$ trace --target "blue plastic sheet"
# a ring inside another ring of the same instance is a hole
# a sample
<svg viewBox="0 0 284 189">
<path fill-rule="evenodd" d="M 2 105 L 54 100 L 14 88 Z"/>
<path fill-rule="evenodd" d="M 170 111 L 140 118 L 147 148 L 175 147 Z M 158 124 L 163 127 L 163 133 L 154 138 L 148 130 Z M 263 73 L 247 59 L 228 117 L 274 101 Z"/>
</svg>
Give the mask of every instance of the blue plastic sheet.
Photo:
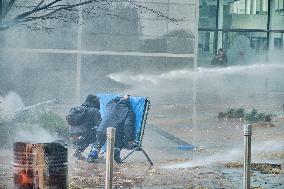
<svg viewBox="0 0 284 189">
<path fill-rule="evenodd" d="M 144 112 L 145 114 L 145 108 L 146 98 L 141 96 L 130 96 L 130 103 L 132 110 L 135 114 L 135 139 L 136 141 L 140 141 L 140 136 L 142 127 Z M 106 112 L 106 104 L 112 99 L 116 97 L 121 97 L 121 95 L 115 94 L 97 94 L 97 95 L 100 99 L 100 111 L 102 118 L 103 119 L 104 119 Z"/>
</svg>

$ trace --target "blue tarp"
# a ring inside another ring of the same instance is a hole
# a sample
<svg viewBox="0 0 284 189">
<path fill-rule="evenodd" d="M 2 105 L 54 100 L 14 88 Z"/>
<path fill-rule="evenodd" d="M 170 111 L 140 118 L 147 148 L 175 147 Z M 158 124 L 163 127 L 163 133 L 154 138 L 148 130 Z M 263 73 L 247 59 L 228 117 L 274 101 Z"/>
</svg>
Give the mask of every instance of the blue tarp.
<svg viewBox="0 0 284 189">
<path fill-rule="evenodd" d="M 145 111 L 145 108 L 146 98 L 141 96 L 130 96 L 130 103 L 132 110 L 135 114 L 135 134 L 136 138 L 135 139 L 136 141 L 140 141 L 140 135 L 142 127 L 143 120 L 143 116 Z M 103 120 L 105 116 L 106 104 L 112 99 L 120 96 L 122 95 L 114 94 L 97 94 L 97 95 L 100 99 L 100 111 L 102 118 Z"/>
</svg>

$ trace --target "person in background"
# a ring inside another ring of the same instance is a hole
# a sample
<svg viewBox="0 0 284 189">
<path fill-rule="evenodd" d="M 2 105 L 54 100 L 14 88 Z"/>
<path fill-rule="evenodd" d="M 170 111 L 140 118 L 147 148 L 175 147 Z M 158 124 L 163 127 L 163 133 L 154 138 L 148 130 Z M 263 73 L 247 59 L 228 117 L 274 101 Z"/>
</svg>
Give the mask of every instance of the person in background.
<svg viewBox="0 0 284 189">
<path fill-rule="evenodd" d="M 126 95 L 122 97 L 118 97 L 110 100 L 106 106 L 106 116 L 103 120 L 99 126 L 97 130 L 97 144 L 94 149 L 91 150 L 89 157 L 89 161 L 92 162 L 98 158 L 98 154 L 100 150 L 106 141 L 106 131 L 108 127 L 112 127 L 116 128 L 115 140 L 114 159 L 117 163 L 121 163 L 120 152 L 124 147 L 133 145 L 135 136 L 134 133 L 135 115 L 133 111 L 131 110 L 129 98 L 131 96 L 126 94 Z"/>
<path fill-rule="evenodd" d="M 96 130 L 99 125 L 101 121 L 100 106 L 99 98 L 97 96 L 93 95 L 89 94 L 91 95 L 88 95 L 85 101 L 81 106 L 77 107 L 71 108 L 68 115 L 67 114 L 66 119 L 67 121 L 70 126 L 70 131 L 71 139 L 75 148 L 75 151 L 74 156 L 79 159 L 84 159 L 83 155 L 82 157 L 82 152 L 91 144 L 96 143 L 96 136 L 97 132 Z"/>
<path fill-rule="evenodd" d="M 227 55 L 225 54 L 222 48 L 221 47 L 218 51 L 216 56 L 212 59 L 211 64 L 212 65 L 225 65 L 223 66 L 227 65 L 228 61 Z"/>
</svg>

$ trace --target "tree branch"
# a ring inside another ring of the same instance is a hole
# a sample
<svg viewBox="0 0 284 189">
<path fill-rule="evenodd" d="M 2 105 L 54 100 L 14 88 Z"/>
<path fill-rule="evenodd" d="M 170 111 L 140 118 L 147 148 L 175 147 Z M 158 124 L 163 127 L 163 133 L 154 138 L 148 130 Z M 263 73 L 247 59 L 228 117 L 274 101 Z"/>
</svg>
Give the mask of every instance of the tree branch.
<svg viewBox="0 0 284 189">
<path fill-rule="evenodd" d="M 60 5 L 63 6 L 50 12 L 41 16 L 33 17 L 30 18 L 25 20 L 25 17 L 30 16 L 30 15 L 38 12 L 43 10 L 47 10 L 49 8 L 53 5 L 63 0 L 54 0 L 54 1 L 42 7 L 36 8 L 31 11 L 26 12 L 17 16 L 17 17 L 12 20 L 15 22 L 21 23 L 23 22 L 35 20 L 50 16 L 50 15 L 60 11 L 63 10 L 69 10 L 75 7 L 91 3 L 96 2 L 100 2 L 97 0 L 91 0 L 74 4 L 72 5 Z M 104 1 L 106 0 L 102 0 L 100 1 Z M 22 19 L 22 21 L 19 20 Z"/>
<path fill-rule="evenodd" d="M 7 7 L 5 7 L 6 9 L 4 12 L 3 5 L 2 6 L 2 18 L 1 16 L 0 21 L 4 19 L 7 15 L 11 9 L 15 2 L 15 0 L 10 0 Z"/>
<path fill-rule="evenodd" d="M 74 10 L 74 8 L 81 6 L 87 5 L 93 3 L 105 2 L 109 4 L 110 7 L 111 5 L 109 1 L 110 0 L 88 0 L 69 5 L 67 4 L 59 4 L 57 3 L 64 1 L 62 0 L 53 0 L 49 3 L 45 5 L 43 5 L 45 0 L 41 0 L 36 6 L 33 6 L 32 10 L 23 13 L 18 15 L 13 19 L 2 25 L 0 23 L 0 31 L 8 28 L 18 23 L 24 23 L 42 19 L 48 19 L 53 18 L 50 16 L 58 12 L 66 11 L 70 11 Z M 182 17 L 181 19 L 170 17 L 166 15 L 160 11 L 153 9 L 143 5 L 139 4 L 133 0 L 120 0 L 120 2 L 123 2 L 127 3 L 135 9 L 147 11 L 174 23 L 183 21 Z M 8 10 L 7 14 L 8 13 L 15 2 L 15 0 L 10 0 L 9 3 Z M 38 13 L 42 12 L 42 14 Z"/>
<path fill-rule="evenodd" d="M 25 18 L 25 17 L 35 13 L 46 9 L 54 4 L 58 3 L 59 2 L 63 0 L 55 0 L 50 3 L 42 7 L 37 7 L 32 10 L 19 15 L 12 20 L 16 21 L 20 19 Z"/>
<path fill-rule="evenodd" d="M 131 0 L 124 0 L 122 1 L 127 2 L 137 8 L 143 9 L 153 13 L 159 17 L 165 18 L 166 19 L 170 21 L 175 23 L 184 21 L 184 19 L 182 18 L 177 19 L 177 18 L 170 17 L 166 15 L 160 11 L 150 8 L 149 7 L 137 4 L 135 1 Z"/>
<path fill-rule="evenodd" d="M 0 22 L 2 20 L 3 10 L 3 4 L 2 0 L 0 0 Z"/>
<path fill-rule="evenodd" d="M 43 4 L 44 0 L 43 0 L 39 3 L 38 4 L 32 11 L 36 11 L 36 9 L 37 9 Z"/>
</svg>

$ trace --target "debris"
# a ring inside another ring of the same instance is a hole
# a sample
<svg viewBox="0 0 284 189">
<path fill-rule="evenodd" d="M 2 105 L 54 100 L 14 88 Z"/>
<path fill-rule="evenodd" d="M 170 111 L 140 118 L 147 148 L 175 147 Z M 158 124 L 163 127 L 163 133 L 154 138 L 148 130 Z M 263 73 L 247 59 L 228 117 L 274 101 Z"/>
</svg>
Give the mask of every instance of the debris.
<svg viewBox="0 0 284 189">
<path fill-rule="evenodd" d="M 207 187 L 201 186 L 197 186 L 193 189 L 209 189 Z"/>
<path fill-rule="evenodd" d="M 259 123 L 254 123 L 253 126 L 260 127 L 274 127 L 275 125 L 273 123 L 269 122 L 257 122 Z"/>
<path fill-rule="evenodd" d="M 263 174 L 280 174 L 282 173 L 282 169 L 280 164 L 261 163 L 252 163 L 251 165 L 251 169 L 255 171 L 258 171 Z M 229 163 L 225 164 L 226 167 L 231 168 L 242 168 L 243 166 L 243 164 L 239 162 L 234 162 L 236 163 Z"/>
<path fill-rule="evenodd" d="M 190 144 L 186 145 L 180 145 L 176 148 L 178 149 L 183 150 L 194 150 L 196 147 L 194 145 Z"/>
<path fill-rule="evenodd" d="M 84 189 L 84 188 L 77 185 L 73 183 L 70 183 L 69 187 L 67 188 L 72 189 Z"/>
<path fill-rule="evenodd" d="M 0 189 L 8 189 L 7 185 L 3 184 L 0 183 Z"/>
</svg>

